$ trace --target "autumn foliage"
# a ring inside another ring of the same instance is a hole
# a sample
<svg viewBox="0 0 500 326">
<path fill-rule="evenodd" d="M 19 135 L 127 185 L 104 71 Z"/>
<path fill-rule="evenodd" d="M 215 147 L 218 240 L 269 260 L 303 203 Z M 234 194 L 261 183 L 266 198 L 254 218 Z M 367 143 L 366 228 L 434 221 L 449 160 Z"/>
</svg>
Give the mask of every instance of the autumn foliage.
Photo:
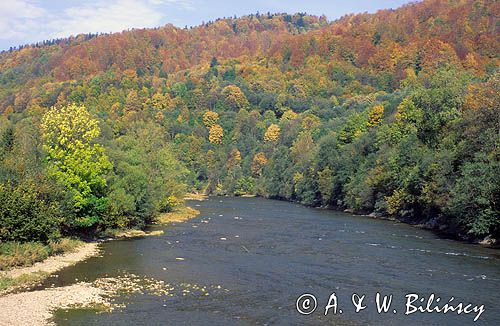
<svg viewBox="0 0 500 326">
<path fill-rule="evenodd" d="M 142 227 L 160 212 L 168 211 L 186 189 L 221 195 L 252 194 L 300 202 L 312 206 L 323 206 L 391 216 L 413 223 L 431 225 L 463 238 L 500 237 L 499 205 L 499 59 L 498 20 L 500 8 L 498 1 L 472 0 L 425 0 L 389 10 L 345 16 L 333 21 L 305 14 L 254 14 L 239 18 L 225 18 L 187 29 L 167 25 L 152 29 L 138 29 L 107 35 L 85 35 L 23 47 L 0 54 L 0 198 L 19 198 L 34 190 L 25 202 L 34 203 L 41 215 L 67 216 L 67 226 L 85 228 Z M 27 213 L 22 220 L 29 221 L 33 216 Z M 14 212 L 17 207 L 10 205 L 7 212 Z"/>
</svg>

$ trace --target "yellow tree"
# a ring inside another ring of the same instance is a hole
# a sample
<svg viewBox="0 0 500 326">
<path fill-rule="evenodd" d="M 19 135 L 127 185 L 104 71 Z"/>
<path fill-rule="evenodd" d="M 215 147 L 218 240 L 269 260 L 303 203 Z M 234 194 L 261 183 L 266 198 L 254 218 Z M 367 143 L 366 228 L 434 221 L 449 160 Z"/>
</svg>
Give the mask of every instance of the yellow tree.
<svg viewBox="0 0 500 326">
<path fill-rule="evenodd" d="M 125 110 L 128 112 L 139 112 L 142 108 L 142 104 L 137 92 L 138 91 L 132 90 L 128 93 L 125 104 Z"/>
<path fill-rule="evenodd" d="M 169 94 L 163 95 L 162 93 L 158 92 L 154 94 L 149 102 L 152 106 L 155 109 L 161 111 L 166 110 L 170 108 L 172 104 L 172 99 L 171 99 Z"/>
<path fill-rule="evenodd" d="M 264 135 L 264 140 L 267 142 L 276 142 L 279 138 L 281 130 L 279 126 L 275 124 L 271 124 L 266 131 Z"/>
<path fill-rule="evenodd" d="M 382 105 L 378 105 L 374 107 L 373 107 L 368 114 L 368 121 L 367 123 L 368 127 L 374 127 L 380 124 L 382 121 L 384 113 L 384 108 Z"/>
<path fill-rule="evenodd" d="M 469 69 L 477 69 L 478 67 L 478 63 L 474 54 L 475 53 L 468 53 L 463 64 L 464 68 Z"/>
<path fill-rule="evenodd" d="M 262 168 L 268 163 L 268 159 L 267 158 L 263 152 L 258 152 L 254 157 L 252 161 L 251 168 L 252 173 L 257 176 L 260 176 L 262 171 Z"/>
<path fill-rule="evenodd" d="M 218 123 L 219 117 L 218 113 L 211 111 L 207 111 L 203 116 L 203 121 L 204 125 L 208 128 L 210 128 L 213 126 Z"/>
<path fill-rule="evenodd" d="M 243 108 L 247 108 L 249 105 L 249 103 L 246 97 L 239 87 L 234 85 L 230 85 L 226 87 L 222 90 L 222 94 L 224 97 L 225 102 L 230 108 L 234 110 L 238 110 Z"/>
<path fill-rule="evenodd" d="M 224 186 L 225 189 L 229 191 L 233 193 L 236 186 L 237 179 L 241 178 L 241 155 L 240 151 L 235 147 L 230 153 L 227 159 L 226 163 L 227 175 L 225 179 Z"/>
<path fill-rule="evenodd" d="M 298 118 L 298 114 L 291 110 L 288 110 L 284 112 L 280 119 L 280 122 L 284 122 L 294 120 Z"/>
<path fill-rule="evenodd" d="M 224 134 L 223 130 L 221 126 L 217 124 L 216 124 L 212 126 L 209 131 L 209 139 L 210 143 L 215 144 L 220 144 L 222 143 L 222 139 Z"/>
<path fill-rule="evenodd" d="M 155 120 L 159 123 L 161 123 L 164 119 L 165 118 L 164 114 L 160 111 L 158 111 L 155 116 Z"/>
</svg>

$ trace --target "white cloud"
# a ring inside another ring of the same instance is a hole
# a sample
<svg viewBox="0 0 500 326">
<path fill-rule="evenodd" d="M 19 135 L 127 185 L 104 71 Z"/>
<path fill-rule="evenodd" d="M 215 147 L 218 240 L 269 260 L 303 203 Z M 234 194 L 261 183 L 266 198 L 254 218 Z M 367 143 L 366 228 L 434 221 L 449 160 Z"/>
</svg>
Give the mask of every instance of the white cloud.
<svg viewBox="0 0 500 326">
<path fill-rule="evenodd" d="M 79 6 L 66 9 L 62 18 L 53 19 L 49 24 L 49 28 L 53 37 L 63 37 L 80 33 L 99 32 L 118 32 L 130 28 L 136 28 L 158 26 L 161 22 L 162 14 L 146 3 L 135 0 L 116 0 L 114 1 L 98 1 L 93 4 Z"/>
<path fill-rule="evenodd" d="M 194 9 L 192 0 L 105 0 L 83 1 L 76 5 L 71 5 L 65 8 L 47 10 L 42 6 L 43 2 L 36 0 L 0 0 L 0 40 L 12 40 L 7 42 L 13 42 L 21 44 L 53 38 L 65 37 L 82 33 L 117 32 L 132 28 L 154 27 L 162 24 L 170 9 L 190 10 Z"/>
<path fill-rule="evenodd" d="M 10 0 L 8 1 L 0 1 L 0 39 L 12 39 L 25 37 L 37 30 L 37 20 L 46 15 L 46 11 L 42 8 L 38 6 L 35 2 L 27 0 Z"/>
<path fill-rule="evenodd" d="M 195 10 L 194 5 L 191 0 L 148 0 L 148 2 L 154 5 L 163 5 L 161 4 L 175 5 L 183 8 L 184 9 L 191 10 Z"/>
</svg>

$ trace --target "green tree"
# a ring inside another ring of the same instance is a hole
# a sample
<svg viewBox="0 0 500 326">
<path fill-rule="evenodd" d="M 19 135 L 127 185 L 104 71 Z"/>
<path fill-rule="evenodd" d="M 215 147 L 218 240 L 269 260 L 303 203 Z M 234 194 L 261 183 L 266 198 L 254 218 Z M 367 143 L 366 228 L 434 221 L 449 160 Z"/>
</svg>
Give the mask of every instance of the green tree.
<svg viewBox="0 0 500 326">
<path fill-rule="evenodd" d="M 10 183 L 0 183 L 0 241 L 40 241 L 44 242 L 59 237 L 60 209 L 58 202 L 53 200 L 50 195 L 40 192 L 41 185 L 32 181 L 26 181 L 19 185 L 15 186 Z M 51 190 L 55 193 L 55 188 Z"/>
<path fill-rule="evenodd" d="M 476 236 L 482 236 L 493 235 L 497 237 L 500 235 L 500 162 L 498 158 L 488 157 L 481 154 L 476 157 L 475 162 L 465 163 L 461 170 L 461 175 L 452 191 L 452 196 L 449 206 L 449 212 L 458 219 L 458 223 L 465 227 L 468 232 Z"/>
<path fill-rule="evenodd" d="M 53 107 L 43 116 L 41 127 L 43 139 L 43 148 L 47 151 L 48 174 L 69 190 L 71 194 L 73 206 L 70 210 L 73 216 L 68 218 L 67 223 L 70 227 L 85 228 L 96 226 L 101 220 L 107 208 L 106 187 L 106 181 L 105 176 L 112 166 L 101 145 L 95 142 L 100 133 L 98 121 L 92 117 L 85 107 L 73 104 L 66 107 L 59 108 Z"/>
</svg>

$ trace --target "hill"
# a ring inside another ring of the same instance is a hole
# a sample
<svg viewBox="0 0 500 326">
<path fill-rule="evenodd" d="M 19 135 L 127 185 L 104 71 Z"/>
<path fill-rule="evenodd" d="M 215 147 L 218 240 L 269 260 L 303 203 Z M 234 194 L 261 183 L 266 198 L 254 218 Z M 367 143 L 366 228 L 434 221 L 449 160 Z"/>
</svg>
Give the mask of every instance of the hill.
<svg viewBox="0 0 500 326">
<path fill-rule="evenodd" d="M 457 1 L 429 0 L 371 14 L 348 15 L 330 23 L 325 18 L 299 14 L 261 14 L 222 19 L 187 30 L 168 25 L 161 28 L 134 30 L 108 35 L 85 35 L 28 46 L 0 54 L 0 122 L 1 200 L 6 203 L 0 218 L 12 224 L 0 232 L 0 239 L 15 240 L 11 235 L 20 213 L 30 222 L 34 217 L 20 210 L 18 205 L 37 205 L 44 214 L 37 216 L 60 216 L 63 222 L 60 232 L 67 233 L 121 227 L 141 227 L 162 211 L 173 210 L 186 189 L 224 195 L 253 194 L 296 201 L 313 206 L 325 206 L 392 217 L 438 229 L 467 239 L 498 238 L 500 228 L 499 115 L 498 36 L 500 6 L 497 1 L 465 0 Z"/>
</svg>

